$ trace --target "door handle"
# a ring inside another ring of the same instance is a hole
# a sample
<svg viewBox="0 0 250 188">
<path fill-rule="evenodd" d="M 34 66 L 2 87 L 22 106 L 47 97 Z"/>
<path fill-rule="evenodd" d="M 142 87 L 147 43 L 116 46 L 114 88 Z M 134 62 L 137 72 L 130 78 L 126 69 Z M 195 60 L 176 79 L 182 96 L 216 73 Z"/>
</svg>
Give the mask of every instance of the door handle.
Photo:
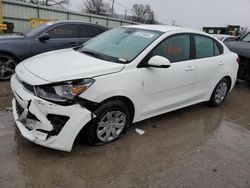
<svg viewBox="0 0 250 188">
<path fill-rule="evenodd" d="M 194 67 L 192 66 L 187 66 L 185 69 L 185 71 L 193 71 L 194 69 Z"/>
<path fill-rule="evenodd" d="M 219 61 L 218 65 L 224 65 L 224 62 L 223 61 Z"/>
</svg>

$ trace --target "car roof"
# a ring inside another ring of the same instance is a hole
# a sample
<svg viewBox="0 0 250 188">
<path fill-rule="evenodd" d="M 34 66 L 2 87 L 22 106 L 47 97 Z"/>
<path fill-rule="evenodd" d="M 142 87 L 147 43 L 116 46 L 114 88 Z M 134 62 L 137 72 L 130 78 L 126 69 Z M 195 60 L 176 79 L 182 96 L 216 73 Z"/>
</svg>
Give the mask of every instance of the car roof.
<svg viewBox="0 0 250 188">
<path fill-rule="evenodd" d="M 199 30 L 194 30 L 186 28 L 180 27 L 171 26 L 163 25 L 156 25 L 146 24 L 144 25 L 131 25 L 125 26 L 123 27 L 128 27 L 142 29 L 153 30 L 162 32 L 177 31 L 190 32 L 202 34 L 206 34 L 206 33 L 198 31 Z"/>
<path fill-rule="evenodd" d="M 95 25 L 99 27 L 106 28 L 107 30 L 107 27 L 94 23 L 87 22 L 78 20 L 61 20 L 59 21 L 51 21 L 47 22 L 50 23 L 54 25 L 54 24 L 69 23 L 81 23 L 79 24 L 83 23 L 81 24 Z"/>
</svg>

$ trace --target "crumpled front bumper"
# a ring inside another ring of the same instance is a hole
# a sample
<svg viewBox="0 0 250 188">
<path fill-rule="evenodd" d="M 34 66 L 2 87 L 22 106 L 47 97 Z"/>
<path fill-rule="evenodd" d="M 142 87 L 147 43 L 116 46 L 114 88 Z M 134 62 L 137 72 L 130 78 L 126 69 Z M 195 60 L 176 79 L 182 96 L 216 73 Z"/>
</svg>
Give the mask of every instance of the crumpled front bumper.
<svg viewBox="0 0 250 188">
<path fill-rule="evenodd" d="M 39 98 L 24 89 L 21 84 L 14 75 L 11 80 L 11 86 L 15 99 L 12 100 L 13 115 L 18 128 L 23 136 L 30 141 L 43 146 L 64 151 L 71 151 L 74 141 L 76 137 L 80 131 L 89 121 L 95 117 L 93 113 L 79 105 L 80 104 L 76 104 L 69 106 L 63 106 L 52 103 Z M 67 117 L 67 120 L 60 130 L 58 134 L 52 134 L 54 131 L 55 125 L 52 125 L 52 122 L 48 119 L 48 115 L 63 117 Z M 20 114 L 20 108 L 22 109 Z"/>
</svg>

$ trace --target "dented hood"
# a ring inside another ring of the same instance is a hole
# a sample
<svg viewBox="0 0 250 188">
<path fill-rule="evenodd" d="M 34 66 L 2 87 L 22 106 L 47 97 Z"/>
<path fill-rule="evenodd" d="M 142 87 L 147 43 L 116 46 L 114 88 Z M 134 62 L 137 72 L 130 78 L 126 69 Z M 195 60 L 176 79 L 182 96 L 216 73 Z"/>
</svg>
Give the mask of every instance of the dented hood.
<svg viewBox="0 0 250 188">
<path fill-rule="evenodd" d="M 59 50 L 46 53 L 35 56 L 26 60 L 21 63 L 29 72 L 46 81 L 51 82 L 57 82 L 82 78 L 86 78 L 100 76 L 100 75 L 109 74 L 121 71 L 124 67 L 124 64 L 115 63 L 95 58 L 84 54 L 74 50 L 75 49 L 66 49 L 62 50 Z"/>
<path fill-rule="evenodd" d="M 250 58 L 250 42 L 236 41 L 232 42 L 229 42 L 225 43 L 228 48 L 233 52 L 236 53 L 241 56 L 245 57 Z"/>
</svg>

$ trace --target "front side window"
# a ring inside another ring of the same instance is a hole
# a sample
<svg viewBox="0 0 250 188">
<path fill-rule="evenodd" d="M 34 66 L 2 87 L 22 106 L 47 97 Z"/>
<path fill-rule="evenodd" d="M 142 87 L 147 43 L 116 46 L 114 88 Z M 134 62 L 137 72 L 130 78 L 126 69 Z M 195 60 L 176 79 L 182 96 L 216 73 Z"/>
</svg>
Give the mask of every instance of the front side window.
<svg viewBox="0 0 250 188">
<path fill-rule="evenodd" d="M 63 25 L 57 26 L 53 28 L 47 32 L 48 34 L 49 32 L 50 36 L 51 39 L 56 38 L 78 38 L 78 25 L 74 24 L 66 24 L 68 25 Z"/>
<path fill-rule="evenodd" d="M 53 25 L 54 22 L 48 22 L 46 23 L 36 27 L 29 31 L 24 34 L 27 36 L 33 36 L 38 34 L 44 30 L 52 25 Z"/>
<path fill-rule="evenodd" d="M 182 35 L 178 35 L 170 37 L 161 42 L 152 52 L 152 56 L 158 55 L 167 58 L 171 63 L 176 62 L 184 61 L 189 59 L 190 55 L 190 38 L 188 34 L 184 34 Z"/>
<path fill-rule="evenodd" d="M 90 40 L 84 44 L 81 50 L 83 53 L 87 51 L 97 54 L 105 59 L 109 58 L 115 61 L 126 63 L 132 61 L 136 57 L 147 47 L 163 33 L 161 32 L 155 31 L 136 28 L 120 27 L 121 28 L 116 28 L 108 31 Z"/>
<path fill-rule="evenodd" d="M 240 41 L 246 42 L 250 42 L 250 33 L 249 33 Z"/>
</svg>

